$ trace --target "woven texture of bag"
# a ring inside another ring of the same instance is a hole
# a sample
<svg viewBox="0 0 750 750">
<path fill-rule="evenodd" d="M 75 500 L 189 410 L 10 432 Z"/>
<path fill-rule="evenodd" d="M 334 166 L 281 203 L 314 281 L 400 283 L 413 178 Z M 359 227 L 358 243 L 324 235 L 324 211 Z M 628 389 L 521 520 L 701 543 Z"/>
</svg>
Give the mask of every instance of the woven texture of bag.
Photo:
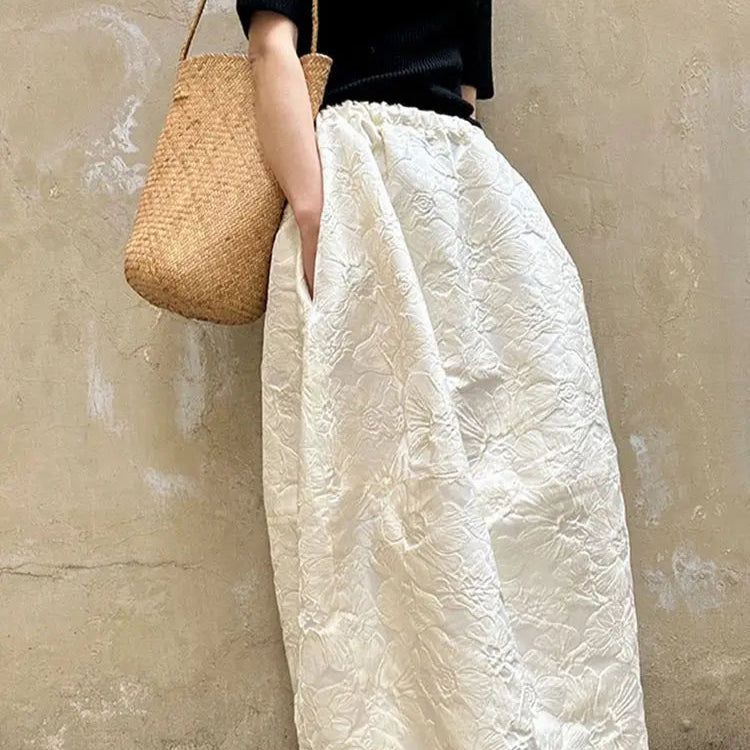
<svg viewBox="0 0 750 750">
<path fill-rule="evenodd" d="M 232 325 L 254 322 L 265 312 L 271 252 L 286 200 L 279 185 L 263 157 L 254 117 L 254 77 L 248 55 L 218 54 L 186 56 L 207 0 L 201 0 L 181 53 L 173 96 L 141 193 L 124 259 L 125 276 L 129 285 L 148 302 L 188 318 Z M 317 53 L 317 0 L 313 2 L 312 51 L 300 58 L 309 89 L 313 118 L 320 108 L 332 61 L 328 56 Z"/>
</svg>

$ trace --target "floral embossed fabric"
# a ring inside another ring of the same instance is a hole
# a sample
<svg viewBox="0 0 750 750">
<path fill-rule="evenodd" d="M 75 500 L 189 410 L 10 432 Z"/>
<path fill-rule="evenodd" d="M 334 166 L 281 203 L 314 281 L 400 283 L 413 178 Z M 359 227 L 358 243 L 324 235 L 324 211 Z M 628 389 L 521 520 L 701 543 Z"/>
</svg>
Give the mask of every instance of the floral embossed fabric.
<svg viewBox="0 0 750 750">
<path fill-rule="evenodd" d="M 627 527 L 616 460 L 578 271 L 532 189 L 479 128 L 459 118 L 398 105 L 349 101 L 323 110 L 316 120 L 325 196 L 312 301 L 304 281 L 297 225 L 287 208 L 273 248 L 262 357 L 263 483 L 277 598 L 294 696 L 300 750 L 643 750 L 647 749 Z"/>
</svg>

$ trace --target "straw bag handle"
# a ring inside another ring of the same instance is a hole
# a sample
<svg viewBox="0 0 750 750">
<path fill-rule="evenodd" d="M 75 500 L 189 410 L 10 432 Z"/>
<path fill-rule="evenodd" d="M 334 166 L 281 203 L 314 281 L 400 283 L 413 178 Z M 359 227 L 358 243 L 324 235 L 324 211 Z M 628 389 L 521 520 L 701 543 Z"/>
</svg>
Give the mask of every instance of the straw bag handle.
<svg viewBox="0 0 750 750">
<path fill-rule="evenodd" d="M 180 61 L 186 60 L 192 41 L 194 37 L 200 20 L 208 0 L 199 0 L 198 7 L 191 22 L 187 37 L 182 47 L 180 54 Z M 319 19 L 318 12 L 318 0 L 313 0 L 312 5 L 312 28 L 311 51 L 313 54 L 317 52 L 318 40 Z"/>
</svg>

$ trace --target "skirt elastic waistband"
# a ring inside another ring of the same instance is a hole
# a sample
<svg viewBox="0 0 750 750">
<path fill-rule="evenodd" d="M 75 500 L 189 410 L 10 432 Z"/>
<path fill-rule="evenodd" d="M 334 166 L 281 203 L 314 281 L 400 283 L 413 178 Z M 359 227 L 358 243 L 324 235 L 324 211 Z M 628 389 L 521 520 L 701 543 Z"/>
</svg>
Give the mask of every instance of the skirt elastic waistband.
<svg viewBox="0 0 750 750">
<path fill-rule="evenodd" d="M 319 112 L 318 117 L 323 120 L 339 116 L 351 122 L 364 119 L 377 125 L 386 123 L 403 125 L 416 128 L 423 131 L 437 130 L 443 133 L 449 132 L 465 140 L 484 135 L 482 128 L 461 117 L 396 103 L 358 100 L 346 100 L 346 101 L 326 106 Z"/>
</svg>

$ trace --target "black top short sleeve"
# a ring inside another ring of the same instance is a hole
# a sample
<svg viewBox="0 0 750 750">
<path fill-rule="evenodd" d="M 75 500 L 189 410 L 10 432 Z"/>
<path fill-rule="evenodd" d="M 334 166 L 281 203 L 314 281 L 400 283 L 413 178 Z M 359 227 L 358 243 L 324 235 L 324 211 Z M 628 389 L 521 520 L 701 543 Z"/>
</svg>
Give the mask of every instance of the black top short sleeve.
<svg viewBox="0 0 750 750">
<path fill-rule="evenodd" d="M 494 93 L 492 62 L 492 0 L 473 0 L 467 3 L 468 8 L 461 47 L 461 54 L 463 62 L 462 84 L 477 87 L 477 99 L 491 99 Z"/>
<path fill-rule="evenodd" d="M 402 105 L 464 118 L 478 126 L 473 107 L 462 95 L 461 84 L 475 86 L 478 99 L 488 99 L 494 96 L 492 61 L 492 0 L 387 0 L 359 3 L 352 0 L 319 0 L 321 15 L 321 30 L 318 49 L 333 60 L 321 108 L 348 101 L 382 102 Z M 311 49 L 313 0 L 236 0 L 236 9 L 246 38 L 255 11 L 272 11 L 290 19 L 297 28 L 297 50 L 302 57 Z"/>
<path fill-rule="evenodd" d="M 251 16 L 254 11 L 259 10 L 275 11 L 291 19 L 299 28 L 304 22 L 312 4 L 306 0 L 236 0 L 236 8 L 245 36 L 248 37 Z"/>
</svg>

